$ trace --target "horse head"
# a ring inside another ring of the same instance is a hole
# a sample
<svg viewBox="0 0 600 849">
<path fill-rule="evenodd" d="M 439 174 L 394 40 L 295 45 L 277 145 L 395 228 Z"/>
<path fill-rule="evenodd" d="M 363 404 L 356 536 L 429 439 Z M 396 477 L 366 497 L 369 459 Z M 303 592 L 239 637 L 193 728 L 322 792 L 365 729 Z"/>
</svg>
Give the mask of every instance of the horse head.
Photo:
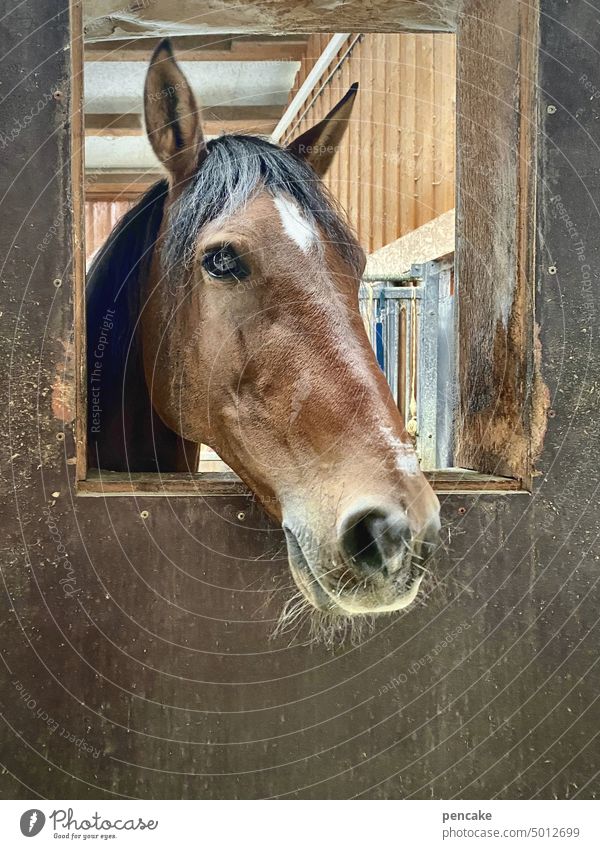
<svg viewBox="0 0 600 849">
<path fill-rule="evenodd" d="M 385 612 L 406 607 L 416 596 L 427 558 L 438 542 L 440 503 L 420 469 L 415 450 L 375 358 L 359 312 L 358 289 L 365 262 L 364 253 L 322 181 L 347 126 L 356 93 L 355 85 L 325 119 L 284 149 L 256 136 L 233 135 L 206 140 L 194 94 L 175 60 L 168 40 L 161 42 L 152 58 L 145 85 L 145 113 L 148 138 L 170 177 L 163 219 L 143 300 L 142 337 L 145 375 L 154 408 L 164 423 L 187 441 L 210 444 L 247 484 L 285 531 L 291 573 L 302 594 L 315 608 L 345 615 Z"/>
</svg>

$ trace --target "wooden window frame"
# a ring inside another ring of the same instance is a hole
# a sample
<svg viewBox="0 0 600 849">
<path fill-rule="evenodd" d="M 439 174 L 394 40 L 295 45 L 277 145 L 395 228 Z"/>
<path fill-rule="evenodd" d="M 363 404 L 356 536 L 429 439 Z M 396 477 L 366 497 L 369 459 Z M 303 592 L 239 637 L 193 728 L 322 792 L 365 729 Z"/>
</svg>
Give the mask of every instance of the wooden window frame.
<svg viewBox="0 0 600 849">
<path fill-rule="evenodd" d="M 455 463 L 458 469 L 426 473 L 438 493 L 531 493 L 537 442 L 543 433 L 544 397 L 536 356 L 534 308 L 536 133 L 537 110 L 536 71 L 540 0 L 523 5 L 516 0 L 501 5 L 492 0 L 463 0 L 454 28 L 457 36 L 457 181 L 455 265 L 457 284 L 458 391 L 456 417 Z M 85 218 L 84 177 L 83 42 L 81 0 L 71 0 L 71 121 L 75 316 L 76 386 L 77 490 L 82 495 L 230 496 L 248 494 L 246 486 L 233 473 L 165 474 L 133 474 L 88 470 L 86 457 L 85 336 Z M 439 20 L 393 23 L 389 19 L 359 27 L 361 31 L 381 32 L 453 30 L 453 24 L 440 25 Z M 448 0 L 450 22 L 455 0 Z M 347 30 L 341 9 L 339 27 Z M 303 32 L 311 32 L 311 26 L 304 20 Z M 312 31 L 323 26 L 316 19 Z M 398 1 L 399 11 L 408 5 Z"/>
</svg>

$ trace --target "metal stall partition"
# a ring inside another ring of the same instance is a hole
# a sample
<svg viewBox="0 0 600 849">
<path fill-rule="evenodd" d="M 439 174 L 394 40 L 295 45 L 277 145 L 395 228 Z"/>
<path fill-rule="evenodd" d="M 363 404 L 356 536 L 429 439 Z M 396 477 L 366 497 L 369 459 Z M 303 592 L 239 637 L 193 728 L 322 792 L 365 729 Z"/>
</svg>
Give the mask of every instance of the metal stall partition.
<svg viewBox="0 0 600 849">
<path fill-rule="evenodd" d="M 409 274 L 383 280 L 362 280 L 359 297 L 361 314 L 379 365 L 384 373 L 396 404 L 403 415 L 407 431 L 415 440 L 416 449 L 423 468 L 429 470 L 452 467 L 452 435 L 456 393 L 455 384 L 455 305 L 452 262 L 439 260 L 412 266 Z"/>
</svg>

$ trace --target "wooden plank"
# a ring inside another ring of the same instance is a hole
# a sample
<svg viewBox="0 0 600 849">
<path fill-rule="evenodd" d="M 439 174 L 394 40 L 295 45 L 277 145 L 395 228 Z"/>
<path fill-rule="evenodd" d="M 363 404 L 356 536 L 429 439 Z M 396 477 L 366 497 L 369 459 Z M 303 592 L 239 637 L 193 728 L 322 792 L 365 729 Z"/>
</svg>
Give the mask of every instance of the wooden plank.
<svg viewBox="0 0 600 849">
<path fill-rule="evenodd" d="M 217 25 L 221 34 L 236 33 L 269 34 L 318 32 L 323 33 L 342 32 L 395 32 L 403 30 L 440 31 L 451 31 L 455 28 L 459 0 L 380 0 L 367 4 L 360 0 L 346 0 L 342 8 L 336 3 L 324 5 L 320 0 L 305 0 L 299 10 L 297 0 L 255 0 L 250 4 L 241 4 L 236 0 L 221 0 L 218 5 L 218 20 L 197 0 L 181 0 L 176 4 L 171 0 L 160 0 L 124 5 L 122 0 L 89 0 L 86 4 L 86 41 L 93 42 L 108 40 L 122 40 L 134 37 L 213 33 Z M 340 29 L 342 18 L 347 29 Z"/>
<path fill-rule="evenodd" d="M 75 424 L 76 474 L 78 479 L 85 479 L 87 472 L 86 437 L 87 417 L 86 413 L 87 399 L 85 372 L 86 365 L 85 302 L 85 260 L 86 256 L 85 233 L 86 215 L 84 189 L 84 143 L 83 38 L 83 0 L 70 0 L 70 21 L 71 39 L 70 62 L 71 89 L 70 94 L 70 115 L 71 175 L 70 190 L 72 209 L 73 281 L 75 327 L 81 330 L 75 334 L 74 345 L 75 367 L 77 375 L 75 390 L 75 405 L 76 417 Z"/>
<path fill-rule="evenodd" d="M 158 169 L 154 172 L 145 171 L 141 172 L 87 172 L 85 179 L 85 200 L 122 201 L 135 200 L 159 180 L 164 177 L 164 173 Z"/>
<path fill-rule="evenodd" d="M 464 466 L 531 480 L 531 410 L 543 400 L 536 392 L 533 357 L 532 293 L 533 289 L 533 212 L 535 132 L 535 65 L 539 8 L 537 3 L 523 5 L 517 0 L 498 4 L 490 0 L 466 0 L 458 44 L 458 177 L 456 262 L 459 298 L 459 425 L 457 429 L 456 462 Z"/>
<path fill-rule="evenodd" d="M 434 126 L 436 142 L 436 158 L 440 164 L 436 174 L 440 181 L 436 188 L 436 210 L 441 213 L 456 207 L 455 172 L 456 144 L 456 40 L 441 36 L 435 36 L 436 99 L 436 122 Z"/>
<path fill-rule="evenodd" d="M 202 36 L 176 36 L 171 39 L 176 54 L 182 61 L 300 61 L 305 54 L 307 37 L 303 35 L 261 37 L 213 34 Z M 154 38 L 137 38 L 132 40 L 122 41 L 103 41 L 86 44 L 85 60 L 106 62 L 123 61 L 141 61 L 146 62 L 160 39 Z"/>
<path fill-rule="evenodd" d="M 383 222 L 378 248 L 398 238 L 397 202 L 399 169 L 398 156 L 400 93 L 397 83 L 399 72 L 399 35 L 390 35 L 383 41 L 384 71 L 384 88 L 385 114 L 382 138 L 382 181 L 384 197 Z"/>
<path fill-rule="evenodd" d="M 416 75 L 416 36 L 412 34 L 403 34 L 401 41 L 401 68 L 402 78 L 400 115 L 401 135 L 400 157 L 401 183 L 398 199 L 400 227 L 400 234 L 404 235 L 416 227 L 414 189 L 416 165 L 415 148 L 415 97 Z"/>
<path fill-rule="evenodd" d="M 87 113 L 85 116 L 85 135 L 112 136 L 139 136 L 144 132 L 143 123 L 141 114 L 134 113 L 120 114 L 93 114 Z"/>
<path fill-rule="evenodd" d="M 368 146 L 370 159 L 370 171 L 372 222 L 369 248 L 370 252 L 383 244 L 382 235 L 385 229 L 385 212 L 387 199 L 387 186 L 385 180 L 385 169 L 384 165 L 386 125 L 390 117 L 389 108 L 386 98 L 386 72 L 387 58 L 386 51 L 387 37 L 383 34 L 373 34 L 370 39 L 373 88 L 371 122 L 371 142 Z"/>
<path fill-rule="evenodd" d="M 156 495 L 194 495 L 203 496 L 249 495 L 249 491 L 244 483 L 232 472 L 209 472 L 188 476 L 175 474 L 147 475 L 129 475 L 95 470 L 91 470 L 88 479 L 80 483 L 78 490 L 81 494 L 92 494 L 105 496 L 142 493 Z"/>
<path fill-rule="evenodd" d="M 252 132 L 263 134 L 271 133 L 283 111 L 283 106 L 267 106 L 207 107 L 202 112 L 204 133 L 209 136 L 219 135 L 223 133 Z M 85 117 L 85 135 L 96 136 L 139 136 L 145 132 L 141 115 L 136 113 L 115 114 L 87 113 Z"/>
<path fill-rule="evenodd" d="M 206 135 L 211 136 L 225 133 L 250 132 L 265 135 L 270 134 L 274 129 L 283 112 L 284 106 L 268 106 L 212 107 L 207 107 L 202 111 L 203 129 Z"/>
<path fill-rule="evenodd" d="M 178 473 L 166 474 L 132 474 L 109 472 L 101 470 L 90 470 L 88 478 L 78 484 L 78 493 L 83 495 L 107 497 L 112 496 L 143 495 L 162 496 L 196 496 L 200 497 L 242 495 L 251 496 L 251 492 L 234 472 L 208 472 L 197 474 L 183 475 Z M 516 492 L 523 491 L 520 480 L 482 474 L 468 469 L 432 470 L 424 473 L 437 493 L 451 493 Z"/>
<path fill-rule="evenodd" d="M 433 34 L 419 34 L 416 41 L 416 113 L 417 179 L 415 184 L 416 194 L 416 227 L 420 226 L 430 220 L 435 210 L 433 198 L 434 165 L 433 154 L 433 118 L 435 110 L 434 93 L 434 66 Z"/>
<path fill-rule="evenodd" d="M 361 162 L 371 163 L 371 147 L 367 141 L 366 135 L 363 131 L 365 124 L 365 116 L 372 116 L 373 94 L 372 65 L 370 53 L 368 47 L 369 42 L 365 41 L 358 60 L 360 87 L 360 115 L 361 133 L 363 141 L 363 148 L 361 152 Z M 359 177 L 358 224 L 362 245 L 370 252 L 372 235 L 371 222 L 371 211 L 372 191 L 370 167 L 367 172 Z"/>
</svg>

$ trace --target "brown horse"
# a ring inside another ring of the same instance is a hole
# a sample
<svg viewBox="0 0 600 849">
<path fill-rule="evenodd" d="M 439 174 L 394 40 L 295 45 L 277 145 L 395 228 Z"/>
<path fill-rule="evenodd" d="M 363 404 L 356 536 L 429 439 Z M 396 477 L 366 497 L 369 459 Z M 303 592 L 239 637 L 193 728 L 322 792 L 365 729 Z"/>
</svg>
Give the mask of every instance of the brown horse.
<svg viewBox="0 0 600 849">
<path fill-rule="evenodd" d="M 196 469 L 198 444 L 207 442 L 239 474 L 284 529 L 292 575 L 303 596 L 317 609 L 347 615 L 395 611 L 408 605 L 417 594 L 425 560 L 438 542 L 439 502 L 422 473 L 411 442 L 371 348 L 359 311 L 358 289 L 366 258 L 321 181 L 347 126 L 356 93 L 356 84 L 324 120 L 284 150 L 259 137 L 235 135 L 205 141 L 194 96 L 166 40 L 152 56 L 145 87 L 145 113 L 148 137 L 170 178 L 154 187 L 115 229 L 90 274 L 88 304 L 88 372 L 98 366 L 102 388 L 92 397 L 93 382 L 88 374 L 90 462 L 98 467 L 135 471 Z M 100 360 L 93 350 L 99 336 L 105 339 Z"/>
</svg>

